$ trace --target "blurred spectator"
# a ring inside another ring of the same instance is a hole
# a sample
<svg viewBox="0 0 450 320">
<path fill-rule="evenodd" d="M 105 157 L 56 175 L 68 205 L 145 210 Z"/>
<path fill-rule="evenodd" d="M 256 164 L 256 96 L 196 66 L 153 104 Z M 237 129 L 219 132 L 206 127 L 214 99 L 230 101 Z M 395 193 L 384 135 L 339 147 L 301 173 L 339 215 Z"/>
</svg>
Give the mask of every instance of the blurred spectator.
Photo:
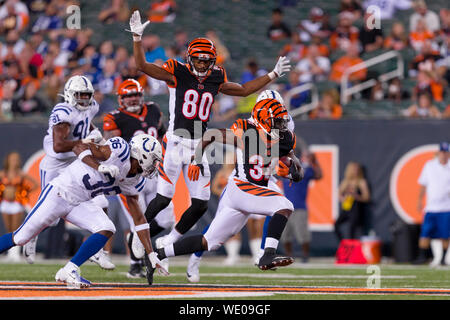
<svg viewBox="0 0 450 320">
<path fill-rule="evenodd" d="M 60 37 L 60 41 L 61 51 L 65 52 L 69 55 L 69 59 L 77 49 L 78 48 L 77 31 L 76 29 L 64 29 Z"/>
<path fill-rule="evenodd" d="M 155 35 L 147 35 L 142 37 L 142 44 L 145 54 L 146 61 L 149 63 L 152 63 L 159 59 L 164 61 L 168 60 L 166 55 L 165 50 L 160 44 L 160 40 L 159 36 Z"/>
<path fill-rule="evenodd" d="M 26 3 L 30 13 L 37 14 L 45 12 L 46 8 L 52 1 L 53 0 L 25 0 L 24 2 Z"/>
<path fill-rule="evenodd" d="M 382 29 L 371 26 L 369 23 L 373 18 L 373 13 L 366 12 L 364 15 L 364 21 L 362 25 L 359 30 L 359 40 L 362 46 L 361 50 L 365 53 L 374 51 L 382 48 L 384 39 L 384 37 Z"/>
<path fill-rule="evenodd" d="M 175 41 L 173 45 L 176 56 L 177 55 L 182 58 L 180 61 L 184 62 L 186 58 L 186 51 L 188 47 L 189 42 L 188 37 L 188 35 L 186 31 L 182 29 L 180 29 L 175 32 Z"/>
<path fill-rule="evenodd" d="M 127 0 L 110 0 L 104 7 L 101 11 L 98 16 L 98 20 L 103 23 L 108 24 L 118 22 L 127 22 L 130 16 L 130 10 L 128 5 Z"/>
<path fill-rule="evenodd" d="M 44 14 L 39 15 L 37 19 L 31 28 L 32 33 L 44 32 L 52 30 L 57 30 L 63 28 L 63 22 L 62 18 L 58 16 L 58 11 L 56 6 L 53 2 L 47 5 Z"/>
<path fill-rule="evenodd" d="M 143 86 L 144 88 L 148 87 L 149 94 L 153 96 L 154 95 L 168 94 L 168 88 L 166 82 L 162 80 L 158 80 L 149 76 L 146 76 L 146 80 L 147 84 Z M 164 61 L 160 59 L 156 59 L 154 63 L 159 66 L 160 66 L 161 68 L 165 61 Z"/>
<path fill-rule="evenodd" d="M 359 50 L 357 44 L 353 44 L 348 47 L 345 55 L 340 58 L 333 63 L 331 68 L 331 72 L 329 78 L 333 82 L 340 83 L 343 73 L 349 68 L 353 66 L 363 62 L 363 60 L 359 56 Z M 367 69 L 363 68 L 358 71 L 351 73 L 348 78 L 350 82 L 356 82 L 361 81 L 365 79 L 367 75 Z"/>
<path fill-rule="evenodd" d="M 24 48 L 26 42 L 22 39 L 21 39 L 18 31 L 16 30 L 10 30 L 7 34 L 5 40 L 5 44 L 1 49 L 0 56 L 0 60 L 6 61 L 9 60 L 17 60 L 20 54 Z"/>
<path fill-rule="evenodd" d="M 291 63 L 296 63 L 300 61 L 305 55 L 307 50 L 307 46 L 300 40 L 300 36 L 297 32 L 293 32 L 291 36 L 291 41 L 283 46 L 279 53 L 280 56 L 285 56 L 289 58 Z"/>
<path fill-rule="evenodd" d="M 406 99 L 410 97 L 409 93 L 405 90 L 402 89 L 401 82 L 399 78 L 395 78 L 390 81 L 390 82 L 387 89 L 387 99 L 396 101 L 397 102 L 401 101 L 402 99 Z"/>
<path fill-rule="evenodd" d="M 385 94 L 384 90 L 383 85 L 380 80 L 376 80 L 376 84 L 371 88 L 370 100 L 373 101 L 380 101 L 385 99 Z"/>
<path fill-rule="evenodd" d="M 338 195 L 340 203 L 341 203 L 339 215 L 335 223 L 335 232 L 339 240 L 346 239 L 356 239 L 358 228 L 362 228 L 364 216 L 364 205 L 369 202 L 371 197 L 367 181 L 364 175 L 363 169 L 359 163 L 351 161 L 347 165 L 344 172 L 344 177 L 339 186 Z M 346 237 L 341 230 L 342 225 L 348 221 L 350 224 L 349 233 Z"/>
<path fill-rule="evenodd" d="M 276 41 L 289 38 L 291 37 L 291 31 L 287 24 L 283 21 L 283 13 L 281 9 L 277 8 L 272 10 L 272 21 L 267 31 L 267 37 L 273 41 Z"/>
<path fill-rule="evenodd" d="M 38 88 L 35 82 L 29 82 L 25 87 L 24 92 L 19 96 L 13 99 L 12 110 L 14 117 L 21 116 L 26 116 L 32 114 L 40 114 L 44 113 L 48 110 L 48 106 L 46 102 L 42 98 L 37 95 Z"/>
<path fill-rule="evenodd" d="M 69 56 L 68 52 L 61 52 L 59 43 L 55 41 L 49 44 L 48 51 L 47 55 L 44 57 L 44 61 L 42 67 L 44 74 L 48 76 L 52 74 L 56 75 L 61 78 L 64 78 L 64 70 L 67 65 Z"/>
<path fill-rule="evenodd" d="M 176 17 L 176 8 L 177 10 L 176 2 L 172 0 L 154 0 L 152 3 L 148 12 L 148 19 L 153 23 L 169 23 L 174 21 Z"/>
<path fill-rule="evenodd" d="M 13 119 L 12 108 L 12 104 L 14 93 L 17 88 L 16 81 L 12 80 L 7 79 L 9 80 L 4 80 L 1 82 L 0 91 L 0 119 L 4 120 L 9 121 Z"/>
<path fill-rule="evenodd" d="M 359 19 L 362 15 L 362 6 L 359 0 L 340 0 L 340 5 L 339 12 L 348 11 L 352 13 L 355 19 Z"/>
<path fill-rule="evenodd" d="M 439 17 L 434 11 L 428 10 L 427 5 L 424 0 L 416 0 L 413 5 L 415 12 L 410 16 L 409 23 L 409 30 L 412 31 L 417 29 L 417 25 L 420 20 L 424 20 L 428 30 L 433 33 L 438 31 L 440 28 L 440 24 Z"/>
<path fill-rule="evenodd" d="M 25 4 L 17 0 L 6 0 L 0 8 L 0 34 L 5 33 L 11 30 L 16 30 L 20 33 L 25 30 L 29 22 L 29 14 L 28 9 Z"/>
<path fill-rule="evenodd" d="M 215 100 L 212 106 L 212 120 L 215 121 L 223 121 L 235 119 L 237 114 L 236 109 L 236 105 L 234 97 L 233 97 L 226 95 L 220 95 L 218 99 Z"/>
<path fill-rule="evenodd" d="M 288 83 L 284 84 L 281 89 L 283 97 L 287 92 L 302 85 L 304 84 L 299 80 L 300 74 L 295 68 L 294 70 L 290 71 L 288 75 Z M 290 108 L 292 109 L 300 107 L 303 104 L 310 98 L 310 92 L 308 89 L 307 91 L 303 91 L 292 96 L 290 100 L 289 99 Z"/>
<path fill-rule="evenodd" d="M 120 76 L 116 69 L 116 63 L 114 59 L 107 59 L 105 62 L 104 68 L 102 69 L 102 73 L 99 75 L 98 80 L 97 87 L 100 92 L 104 94 L 115 94 L 118 87 L 121 82 Z"/>
<path fill-rule="evenodd" d="M 419 71 L 416 85 L 413 89 L 413 99 L 416 100 L 420 94 L 424 92 L 430 94 L 433 100 L 440 102 L 443 100 L 443 96 L 444 90 L 442 82 L 437 77 L 436 73 L 432 71 L 430 65 L 430 69 L 423 67 L 423 69 Z"/>
<path fill-rule="evenodd" d="M 442 118 L 449 119 L 450 119 L 450 103 L 445 109 L 442 115 L 444 117 Z"/>
<path fill-rule="evenodd" d="M 424 92 L 419 95 L 418 99 L 418 103 L 412 105 L 401 113 L 405 116 L 412 118 L 441 118 L 441 114 L 438 108 L 431 103 L 433 102 L 430 94 L 425 92 Z"/>
<path fill-rule="evenodd" d="M 19 61 L 17 60 L 8 60 L 3 63 L 4 73 L 2 77 L 3 83 L 7 82 L 9 85 L 13 90 L 13 94 L 20 92 L 22 88 L 21 86 L 23 78 L 24 78 L 24 73 L 21 71 Z"/>
<path fill-rule="evenodd" d="M 339 13 L 337 27 L 330 37 L 330 46 L 332 50 L 345 50 L 353 43 L 357 43 L 359 35 L 359 31 L 357 27 L 353 26 L 353 20 L 354 18 L 352 13 L 347 11 Z"/>
<path fill-rule="evenodd" d="M 241 77 L 241 84 L 243 84 L 247 82 L 255 79 L 258 77 L 265 75 L 268 72 L 264 69 L 259 67 L 258 62 L 255 60 L 251 58 L 247 63 L 246 68 L 242 74 Z"/>
<path fill-rule="evenodd" d="M 434 71 L 440 65 L 446 66 L 441 55 L 439 51 L 435 49 L 431 41 L 424 41 L 420 51 L 414 58 L 410 63 L 408 76 L 412 77 L 416 77 L 420 70 L 425 70 Z"/>
<path fill-rule="evenodd" d="M 310 82 L 318 82 L 326 80 L 330 71 L 330 62 L 328 58 L 320 55 L 319 48 L 316 44 L 311 44 L 308 48 L 307 52 L 306 57 L 299 61 L 295 69 L 299 72 L 299 81 L 303 83 Z"/>
<path fill-rule="evenodd" d="M 318 47 L 319 52 L 321 56 L 328 57 L 330 54 L 330 50 L 327 44 L 325 44 L 323 38 L 321 37 L 316 33 L 317 34 L 313 34 L 311 40 L 311 44 L 317 45 Z"/>
<path fill-rule="evenodd" d="M 26 208 L 29 204 L 29 193 L 37 189 L 39 184 L 29 175 L 22 171 L 22 166 L 20 154 L 17 152 L 9 152 L 6 157 L 3 164 L 3 168 L 0 172 L 0 212 L 2 216 L 5 229 L 9 233 L 17 230 L 20 226 L 27 210 Z M 9 250 L 7 254 L 9 259 L 13 261 L 20 261 L 21 251 L 20 245 Z"/>
<path fill-rule="evenodd" d="M 324 13 L 322 9 L 318 7 L 312 7 L 309 13 L 309 19 L 301 20 L 297 27 L 301 42 L 311 42 L 311 36 L 316 33 L 321 29 L 322 25 L 322 20 Z"/>
<path fill-rule="evenodd" d="M 314 153 L 305 152 L 302 163 L 304 166 L 304 175 L 302 180 L 297 183 L 293 183 L 287 179 L 283 179 L 283 188 L 284 194 L 288 200 L 290 200 L 294 206 L 294 210 L 289 219 L 283 232 L 280 240 L 283 244 L 286 255 L 293 256 L 293 247 L 294 239 L 301 245 L 302 251 L 302 262 L 304 263 L 308 262 L 309 256 L 311 238 L 311 234 L 308 227 L 307 196 L 309 183 L 313 180 L 320 180 L 322 177 L 322 170 L 318 161 Z"/>
<path fill-rule="evenodd" d="M 427 28 L 426 21 L 423 19 L 421 19 L 417 21 L 415 29 L 411 29 L 413 30 L 409 35 L 409 39 L 411 47 L 417 52 L 420 52 L 424 44 L 427 40 L 431 40 L 434 38 L 434 34 Z"/>
<path fill-rule="evenodd" d="M 123 46 L 116 47 L 114 59 L 116 63 L 117 69 L 119 71 L 127 67 L 129 58 L 129 54 L 127 48 Z"/>
<path fill-rule="evenodd" d="M 106 40 L 100 44 L 99 53 L 96 53 L 93 58 L 92 62 L 92 66 L 98 70 L 99 71 L 104 68 L 105 62 L 108 59 L 114 58 L 114 47 L 112 41 L 108 40 Z"/>
<path fill-rule="evenodd" d="M 323 92 L 320 100 L 317 105 L 309 114 L 309 119 L 341 119 L 343 110 L 339 103 L 339 92 L 335 89 L 331 89 Z"/>
<path fill-rule="evenodd" d="M 248 95 L 249 96 L 239 98 L 237 102 L 236 109 L 237 117 L 240 118 L 249 117 L 256 102 L 258 95 L 257 93 L 255 93 Z"/>
<path fill-rule="evenodd" d="M 220 39 L 217 34 L 214 30 L 210 30 L 206 32 L 206 38 L 207 38 L 213 42 L 216 47 L 217 53 L 216 64 L 220 66 L 221 66 L 230 58 L 230 54 L 228 49 Z"/>
<path fill-rule="evenodd" d="M 408 36 L 405 30 L 404 25 L 400 22 L 395 22 L 392 26 L 390 34 L 385 38 L 384 43 L 384 48 L 386 49 L 390 49 L 399 51 L 408 47 Z"/>
<path fill-rule="evenodd" d="M 363 5 L 364 11 L 370 6 L 377 6 L 380 10 L 380 20 L 389 19 L 393 19 L 397 10 L 406 10 L 411 8 L 412 4 L 411 0 L 364 0 Z"/>
</svg>

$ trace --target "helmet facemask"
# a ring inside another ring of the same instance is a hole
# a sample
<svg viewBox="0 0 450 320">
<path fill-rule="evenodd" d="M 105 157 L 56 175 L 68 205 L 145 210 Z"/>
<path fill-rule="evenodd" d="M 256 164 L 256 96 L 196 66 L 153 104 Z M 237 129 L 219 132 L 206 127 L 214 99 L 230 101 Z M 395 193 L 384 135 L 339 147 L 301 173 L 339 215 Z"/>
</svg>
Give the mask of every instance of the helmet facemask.
<svg viewBox="0 0 450 320">
<path fill-rule="evenodd" d="M 129 94 L 121 95 L 120 98 L 121 106 L 123 106 L 124 107 L 126 111 L 133 113 L 138 113 L 141 111 L 143 103 L 143 94 L 139 92 L 134 92 Z M 126 100 L 132 100 L 130 101 L 124 101 Z M 134 97 L 139 97 L 135 99 L 134 98 Z M 134 99 L 130 99 L 128 98 L 133 98 Z"/>
<path fill-rule="evenodd" d="M 192 69 L 192 71 L 195 75 L 199 77 L 203 77 L 207 76 L 208 72 L 214 67 L 216 60 L 216 59 L 212 57 L 208 54 L 197 54 L 194 56 L 189 55 L 188 57 L 188 61 Z M 195 64 L 198 61 L 202 61 L 209 62 L 209 64 L 204 71 L 200 71 L 196 69 Z"/>
<path fill-rule="evenodd" d="M 87 91 L 78 91 L 72 93 L 73 99 L 76 103 L 75 107 L 81 111 L 84 111 L 88 109 L 92 102 L 93 98 L 93 92 Z"/>
</svg>

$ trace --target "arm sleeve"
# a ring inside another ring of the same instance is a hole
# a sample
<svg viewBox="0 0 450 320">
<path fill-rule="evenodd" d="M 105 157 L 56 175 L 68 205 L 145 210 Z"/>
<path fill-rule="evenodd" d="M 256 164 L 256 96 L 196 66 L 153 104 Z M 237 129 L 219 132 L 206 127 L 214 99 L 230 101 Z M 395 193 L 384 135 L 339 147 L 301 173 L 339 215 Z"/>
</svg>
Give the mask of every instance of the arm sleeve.
<svg viewBox="0 0 450 320">
<path fill-rule="evenodd" d="M 118 129 L 118 127 L 115 121 L 115 119 L 113 115 L 108 113 L 108 114 L 105 115 L 103 121 L 103 130 L 106 131 L 114 130 Z"/>
</svg>

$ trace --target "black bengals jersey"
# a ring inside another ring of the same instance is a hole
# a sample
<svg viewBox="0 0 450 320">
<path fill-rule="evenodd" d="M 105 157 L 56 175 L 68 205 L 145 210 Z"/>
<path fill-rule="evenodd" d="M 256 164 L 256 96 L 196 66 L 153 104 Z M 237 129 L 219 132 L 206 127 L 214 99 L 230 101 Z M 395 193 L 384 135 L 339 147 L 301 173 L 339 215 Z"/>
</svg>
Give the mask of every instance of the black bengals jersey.
<svg viewBox="0 0 450 320">
<path fill-rule="evenodd" d="M 260 186 L 267 186 L 271 173 L 271 169 L 273 169 L 273 165 L 278 163 L 278 159 L 289 154 L 291 150 L 295 150 L 296 140 L 295 134 L 288 130 L 280 133 L 280 138 L 276 141 L 271 141 L 270 136 L 265 133 L 261 130 L 258 130 L 251 120 L 247 119 L 237 119 L 230 128 L 236 136 L 240 139 L 243 144 L 243 149 L 238 149 L 235 166 L 235 177 L 239 178 Z"/>
<path fill-rule="evenodd" d="M 174 76 L 176 80 L 174 85 L 168 84 L 170 93 L 169 108 L 170 117 L 168 131 L 177 134 L 176 129 L 182 129 L 187 130 L 193 139 L 200 138 L 206 130 L 214 98 L 218 93 L 222 84 L 228 81 L 225 70 L 219 66 L 215 66 L 209 71 L 207 76 L 201 79 L 197 77 L 191 72 L 191 68 L 189 64 L 184 64 L 172 59 L 164 63 L 163 68 Z M 201 128 L 201 132 L 195 132 L 194 127 L 195 122 Z M 179 133 L 177 135 L 186 135 Z"/>
<path fill-rule="evenodd" d="M 149 134 L 158 139 L 162 137 L 165 133 L 165 127 L 162 123 L 162 114 L 158 105 L 158 104 L 151 102 L 144 104 L 140 114 L 131 113 L 126 111 L 124 108 L 120 108 L 105 115 L 103 122 L 103 131 L 120 130 L 120 136 L 127 141 L 130 141 L 134 135 L 144 133 Z"/>
</svg>

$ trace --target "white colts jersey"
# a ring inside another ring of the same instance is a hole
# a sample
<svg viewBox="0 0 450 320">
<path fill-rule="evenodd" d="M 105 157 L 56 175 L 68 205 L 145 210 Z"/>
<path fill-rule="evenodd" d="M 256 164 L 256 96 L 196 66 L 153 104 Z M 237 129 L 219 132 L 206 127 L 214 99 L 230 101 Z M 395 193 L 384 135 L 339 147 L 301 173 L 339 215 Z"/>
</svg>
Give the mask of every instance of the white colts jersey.
<svg viewBox="0 0 450 320">
<path fill-rule="evenodd" d="M 131 177 L 127 177 L 131 165 L 130 160 L 130 147 L 126 141 L 119 137 L 108 139 L 106 145 L 110 146 L 111 152 L 110 158 L 100 164 L 109 165 L 116 165 L 119 169 L 119 174 L 114 178 L 107 174 L 101 173 L 77 159 L 66 168 L 62 170 L 59 176 L 49 183 L 59 189 L 61 196 L 72 205 L 76 205 L 102 194 L 107 195 L 116 195 L 122 193 L 125 195 L 137 195 L 143 189 L 146 179 L 138 175 Z"/>
<path fill-rule="evenodd" d="M 74 152 L 56 153 L 53 148 L 53 126 L 62 123 L 68 123 L 70 126 L 70 132 L 67 139 L 72 141 L 84 139 L 89 133 L 89 129 L 93 119 L 99 110 L 99 105 L 94 99 L 91 105 L 86 111 L 81 111 L 76 108 L 71 106 L 66 103 L 58 103 L 53 109 L 49 119 L 49 126 L 47 134 L 44 138 L 43 146 L 47 156 L 61 160 L 74 160 L 75 156 Z"/>
</svg>

